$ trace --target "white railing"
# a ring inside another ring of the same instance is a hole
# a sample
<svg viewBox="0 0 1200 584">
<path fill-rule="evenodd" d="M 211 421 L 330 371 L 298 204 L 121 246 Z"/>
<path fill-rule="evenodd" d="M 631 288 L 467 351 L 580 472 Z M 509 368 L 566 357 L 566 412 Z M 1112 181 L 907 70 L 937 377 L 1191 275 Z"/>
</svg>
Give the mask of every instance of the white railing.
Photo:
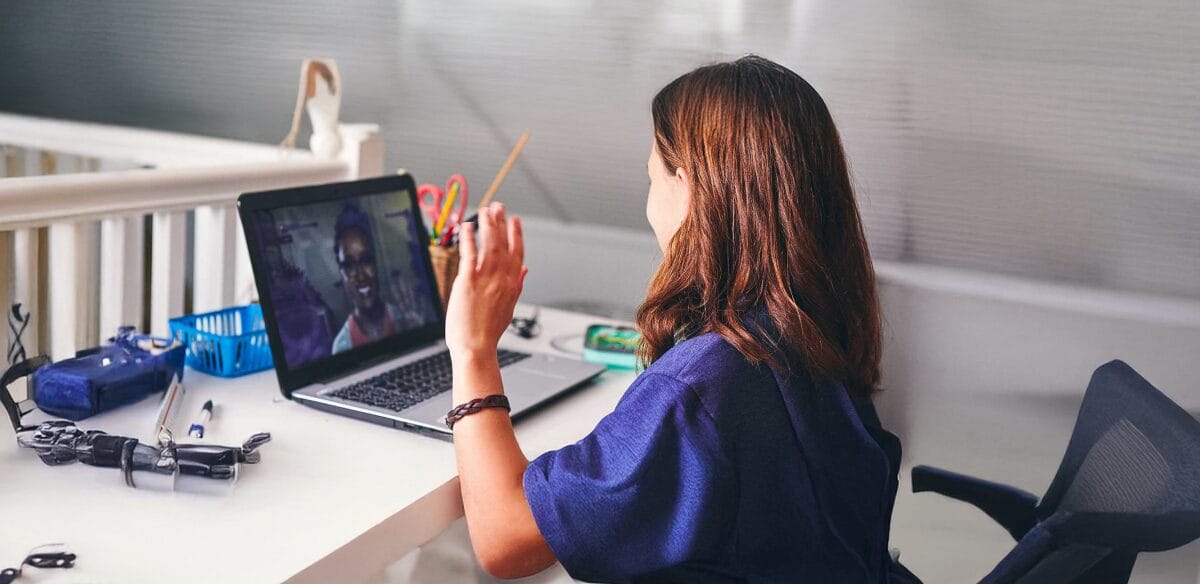
<svg viewBox="0 0 1200 584">
<path fill-rule="evenodd" d="M 187 298 L 194 313 L 247 302 L 255 291 L 234 204 L 237 196 L 243 192 L 380 175 L 384 172 L 382 143 L 375 125 L 341 125 L 342 151 L 334 158 L 321 160 L 308 151 L 284 151 L 276 146 L 147 130 L 0 114 L 0 258 L 0 307 L 5 311 L 0 346 L 7 348 L 10 336 L 6 312 L 16 302 L 32 315 L 22 339 L 28 355 L 47 353 L 56 359 L 72 356 L 77 349 L 96 345 L 124 323 L 165 336 L 169 318 L 183 314 Z M 191 274 L 184 274 L 190 256 Z"/>
</svg>

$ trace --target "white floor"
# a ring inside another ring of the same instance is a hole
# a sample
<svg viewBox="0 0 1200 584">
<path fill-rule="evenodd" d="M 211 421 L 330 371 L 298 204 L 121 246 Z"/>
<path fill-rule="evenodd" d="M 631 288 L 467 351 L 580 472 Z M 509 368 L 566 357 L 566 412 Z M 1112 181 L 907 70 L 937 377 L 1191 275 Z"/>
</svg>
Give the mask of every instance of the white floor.
<svg viewBox="0 0 1200 584">
<path fill-rule="evenodd" d="M 979 581 L 1014 544 L 1008 534 L 977 509 L 931 494 L 912 494 L 907 469 L 915 464 L 929 464 L 1019 486 L 1040 495 L 1052 478 L 1069 438 L 1078 406 L 1078 398 L 960 393 L 952 395 L 905 394 L 895 391 L 883 393 L 877 400 L 886 426 L 901 436 L 905 450 L 900 489 L 893 521 L 891 545 L 901 550 L 902 561 L 928 584 L 958 584 Z M 380 582 L 421 584 L 451 582 L 474 583 L 495 582 L 475 566 L 465 528 L 461 519 L 442 536 L 388 568 Z M 1131 581 L 1138 584 L 1198 584 L 1200 571 L 1200 543 L 1195 542 L 1185 548 L 1140 556 Z M 558 565 L 550 570 L 522 581 L 543 584 L 574 582 Z"/>
</svg>

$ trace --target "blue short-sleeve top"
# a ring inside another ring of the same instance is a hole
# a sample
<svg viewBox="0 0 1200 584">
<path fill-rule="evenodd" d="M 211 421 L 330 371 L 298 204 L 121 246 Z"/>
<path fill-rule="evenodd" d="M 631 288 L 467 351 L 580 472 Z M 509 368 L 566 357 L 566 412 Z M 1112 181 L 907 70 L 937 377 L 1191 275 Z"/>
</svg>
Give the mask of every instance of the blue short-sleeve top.
<svg viewBox="0 0 1200 584">
<path fill-rule="evenodd" d="M 613 411 L 579 442 L 533 459 L 524 475 L 524 490 L 539 529 L 567 572 L 579 580 L 610 582 L 897 582 L 887 547 L 891 511 L 895 495 L 899 449 L 894 437 L 879 429 L 871 405 L 856 405 L 841 384 L 810 379 L 805 375 L 780 375 L 764 365 L 753 366 L 719 335 L 709 333 L 679 343 L 637 377 Z"/>
</svg>

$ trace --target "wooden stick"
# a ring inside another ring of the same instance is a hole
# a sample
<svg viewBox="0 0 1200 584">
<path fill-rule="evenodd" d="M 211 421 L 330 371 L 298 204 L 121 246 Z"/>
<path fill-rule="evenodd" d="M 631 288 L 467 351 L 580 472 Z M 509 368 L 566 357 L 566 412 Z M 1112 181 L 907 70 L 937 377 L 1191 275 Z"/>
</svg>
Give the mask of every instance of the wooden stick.
<svg viewBox="0 0 1200 584">
<path fill-rule="evenodd" d="M 494 179 L 481 202 L 478 208 L 481 209 L 489 205 L 492 199 L 511 167 L 519 156 L 523 148 L 529 137 L 529 132 L 524 132 L 521 136 L 502 167 Z"/>
</svg>

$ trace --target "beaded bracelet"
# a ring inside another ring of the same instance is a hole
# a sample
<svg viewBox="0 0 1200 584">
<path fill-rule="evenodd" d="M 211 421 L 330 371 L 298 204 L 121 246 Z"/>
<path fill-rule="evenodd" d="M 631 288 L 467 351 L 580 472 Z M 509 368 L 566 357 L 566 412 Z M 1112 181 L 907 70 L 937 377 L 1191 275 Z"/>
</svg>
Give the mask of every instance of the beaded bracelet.
<svg viewBox="0 0 1200 584">
<path fill-rule="evenodd" d="M 448 412 L 444 421 L 448 428 L 452 430 L 455 424 L 464 417 L 478 412 L 486 408 L 502 408 L 507 411 L 511 411 L 511 407 L 508 399 L 505 395 L 497 394 L 471 400 L 455 407 Z"/>
</svg>

